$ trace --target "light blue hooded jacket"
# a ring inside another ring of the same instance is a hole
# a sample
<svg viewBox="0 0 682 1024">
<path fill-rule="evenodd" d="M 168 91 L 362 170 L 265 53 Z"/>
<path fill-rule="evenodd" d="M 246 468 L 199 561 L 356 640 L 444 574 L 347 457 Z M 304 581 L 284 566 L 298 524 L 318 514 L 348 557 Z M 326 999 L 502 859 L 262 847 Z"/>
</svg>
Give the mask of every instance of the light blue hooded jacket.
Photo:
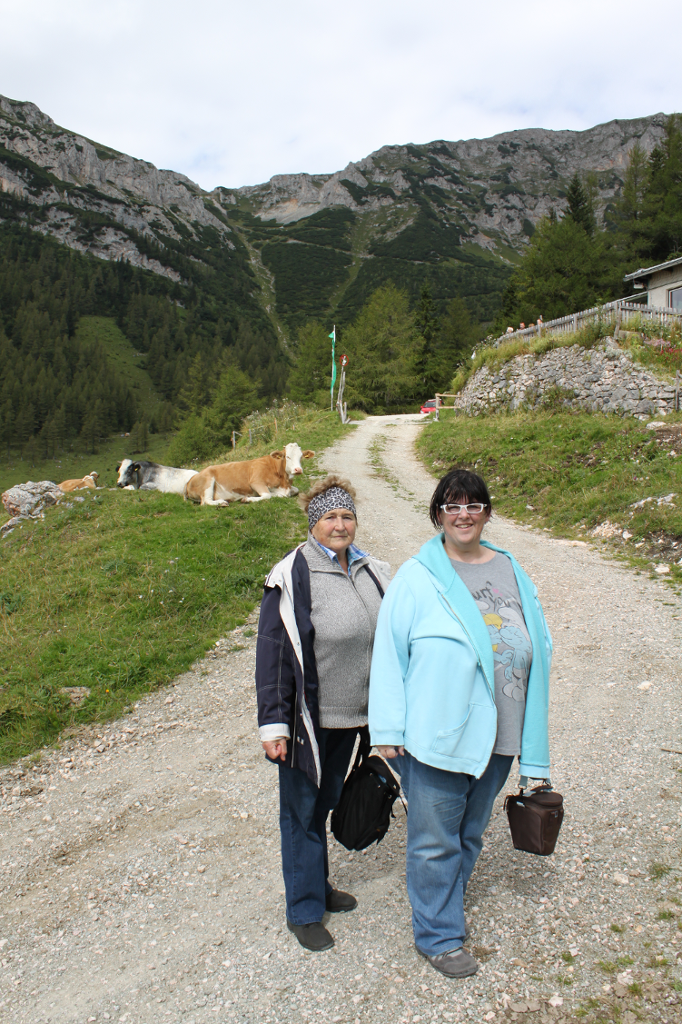
<svg viewBox="0 0 682 1024">
<path fill-rule="evenodd" d="M 493 650 L 487 626 L 472 596 L 452 566 L 444 548 L 441 534 L 424 544 L 418 553 L 401 566 L 389 587 L 381 605 L 375 637 L 370 679 L 369 720 L 372 745 L 403 746 L 419 761 L 441 769 L 481 777 L 488 763 L 497 737 L 497 711 L 495 703 Z M 549 778 L 548 705 L 552 641 L 533 582 L 509 553 L 485 541 L 483 545 L 508 556 L 512 562 L 533 652 L 527 690 L 519 772 L 532 778 Z"/>
</svg>

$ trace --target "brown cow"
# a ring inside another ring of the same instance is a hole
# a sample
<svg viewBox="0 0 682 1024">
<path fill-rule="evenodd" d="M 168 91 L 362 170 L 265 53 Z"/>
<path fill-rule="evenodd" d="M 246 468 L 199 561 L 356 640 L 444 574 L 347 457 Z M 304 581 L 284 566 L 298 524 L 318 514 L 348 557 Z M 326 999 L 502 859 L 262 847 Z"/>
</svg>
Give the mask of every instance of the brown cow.
<svg viewBox="0 0 682 1024">
<path fill-rule="evenodd" d="M 247 461 L 211 466 L 198 473 L 187 482 L 184 493 L 185 499 L 209 505 L 225 505 L 232 500 L 240 500 L 244 502 L 256 502 L 276 496 L 288 497 L 298 494 L 298 489 L 291 485 L 291 476 L 302 475 L 301 459 L 314 457 L 315 452 L 308 450 L 302 451 L 297 443 L 290 443 L 281 451 L 274 451 L 270 455 Z"/>
<path fill-rule="evenodd" d="M 64 492 L 71 492 L 80 489 L 96 489 L 99 475 L 96 471 L 92 471 L 89 475 L 79 479 L 70 479 L 62 482 L 57 486 Z"/>
</svg>

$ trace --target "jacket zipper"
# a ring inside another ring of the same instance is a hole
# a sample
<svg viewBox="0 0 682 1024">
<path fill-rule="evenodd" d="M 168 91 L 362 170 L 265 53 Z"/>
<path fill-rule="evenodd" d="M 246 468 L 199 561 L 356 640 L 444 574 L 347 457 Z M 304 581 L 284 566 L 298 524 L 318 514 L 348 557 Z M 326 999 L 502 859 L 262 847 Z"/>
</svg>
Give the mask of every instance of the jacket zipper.
<svg viewBox="0 0 682 1024">
<path fill-rule="evenodd" d="M 297 753 L 296 748 L 297 726 L 297 719 L 298 697 L 296 691 L 294 694 L 294 704 L 293 725 L 291 741 L 291 748 L 292 752 L 291 759 L 291 766 L 294 767 Z"/>
<path fill-rule="evenodd" d="M 460 617 L 454 610 L 449 602 L 443 593 L 439 591 L 440 597 L 447 606 L 453 616 L 459 623 L 470 642 L 473 649 L 477 654 L 477 662 L 481 669 L 494 701 L 495 697 L 494 687 L 491 687 L 490 681 L 488 678 L 477 651 L 477 648 L 469 632 Z"/>
</svg>

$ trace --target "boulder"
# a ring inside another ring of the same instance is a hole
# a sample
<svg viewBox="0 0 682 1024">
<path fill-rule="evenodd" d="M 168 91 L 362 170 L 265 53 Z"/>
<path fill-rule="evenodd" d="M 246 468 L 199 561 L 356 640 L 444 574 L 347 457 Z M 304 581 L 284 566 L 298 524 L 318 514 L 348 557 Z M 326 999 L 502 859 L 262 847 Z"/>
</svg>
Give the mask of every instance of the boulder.
<svg viewBox="0 0 682 1024">
<path fill-rule="evenodd" d="M 2 494 L 1 498 L 4 508 L 10 516 L 29 516 L 41 511 L 44 507 L 55 504 L 63 497 L 63 493 L 55 483 L 48 480 L 37 482 L 30 481 L 10 488 Z"/>
</svg>

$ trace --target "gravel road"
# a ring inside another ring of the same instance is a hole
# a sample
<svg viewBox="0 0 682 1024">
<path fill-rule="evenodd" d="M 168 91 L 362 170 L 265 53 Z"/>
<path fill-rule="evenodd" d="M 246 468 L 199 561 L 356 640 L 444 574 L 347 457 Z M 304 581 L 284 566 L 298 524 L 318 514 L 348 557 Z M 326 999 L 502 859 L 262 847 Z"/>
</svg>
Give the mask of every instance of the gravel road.
<svg viewBox="0 0 682 1024">
<path fill-rule="evenodd" d="M 495 517 L 489 537 L 511 549 L 536 581 L 555 640 L 551 726 L 554 784 L 565 795 L 567 814 L 555 856 L 543 859 L 513 852 L 499 801 L 469 892 L 470 946 L 483 966 L 475 978 L 453 983 L 435 973 L 413 950 L 404 872 L 405 823 L 402 809 L 379 848 L 355 855 L 332 844 L 333 881 L 358 896 L 359 910 L 330 920 L 337 946 L 325 954 L 306 954 L 286 930 L 278 846 L 276 771 L 263 760 L 256 734 L 254 691 L 255 615 L 171 687 L 140 702 L 127 718 L 66 740 L 58 750 L 0 771 L 0 1020 L 5 1024 L 120 1022 L 127 1024 L 325 1022 L 556 1021 L 682 1022 L 682 875 L 679 828 L 682 803 L 680 679 L 681 603 L 662 582 L 637 575 L 582 543 L 562 542 Z M 420 421 L 414 417 L 371 417 L 325 454 L 324 468 L 348 475 L 359 491 L 359 543 L 396 567 L 433 534 L 425 511 L 434 483 L 412 453 Z"/>
</svg>

